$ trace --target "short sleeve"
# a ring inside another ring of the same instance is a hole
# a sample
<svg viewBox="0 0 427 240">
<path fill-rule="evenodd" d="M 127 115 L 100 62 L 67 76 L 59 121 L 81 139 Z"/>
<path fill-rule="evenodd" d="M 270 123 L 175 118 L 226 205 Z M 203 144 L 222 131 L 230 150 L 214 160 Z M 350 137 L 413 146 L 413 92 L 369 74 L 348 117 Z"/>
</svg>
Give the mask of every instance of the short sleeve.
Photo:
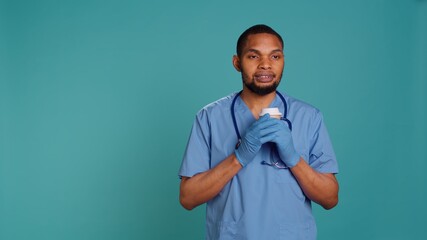
<svg viewBox="0 0 427 240">
<path fill-rule="evenodd" d="M 209 119 L 206 110 L 201 110 L 197 115 L 194 121 L 183 159 L 179 172 L 179 176 L 191 177 L 199 173 L 209 170 L 210 166 L 210 141 L 211 137 L 209 125 Z"/>
<path fill-rule="evenodd" d="M 311 126 L 310 154 L 309 159 L 309 163 L 312 168 L 319 172 L 324 173 L 338 173 L 338 166 L 335 153 L 333 149 L 331 141 L 325 124 L 323 120 L 323 116 L 321 112 L 317 111 L 314 117 L 313 123 Z"/>
</svg>

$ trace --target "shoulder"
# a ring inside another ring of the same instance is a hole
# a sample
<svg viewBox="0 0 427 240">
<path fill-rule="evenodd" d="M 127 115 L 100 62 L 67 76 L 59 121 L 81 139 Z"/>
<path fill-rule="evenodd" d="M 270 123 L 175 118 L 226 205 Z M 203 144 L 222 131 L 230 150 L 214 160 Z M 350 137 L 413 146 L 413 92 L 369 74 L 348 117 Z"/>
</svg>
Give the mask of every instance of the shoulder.
<svg viewBox="0 0 427 240">
<path fill-rule="evenodd" d="M 291 96 L 283 93 L 282 95 L 284 96 L 288 104 L 289 111 L 292 113 L 302 113 L 312 115 L 312 116 L 321 115 L 321 114 L 320 110 L 316 107 L 306 102 Z"/>
<path fill-rule="evenodd" d="M 198 117 L 215 115 L 220 114 L 222 114 L 230 112 L 230 108 L 233 101 L 237 93 L 235 92 L 208 104 L 198 111 L 197 115 Z"/>
</svg>

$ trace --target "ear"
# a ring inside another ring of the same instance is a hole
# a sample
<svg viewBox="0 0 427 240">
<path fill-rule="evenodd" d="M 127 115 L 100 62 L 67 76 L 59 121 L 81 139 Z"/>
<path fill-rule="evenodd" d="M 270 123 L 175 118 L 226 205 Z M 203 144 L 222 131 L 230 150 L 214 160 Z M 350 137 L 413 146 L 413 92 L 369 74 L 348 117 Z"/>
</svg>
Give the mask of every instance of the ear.
<svg viewBox="0 0 427 240">
<path fill-rule="evenodd" d="M 241 72 L 240 60 L 238 56 L 236 55 L 234 55 L 232 59 L 232 62 L 235 69 L 239 72 Z"/>
</svg>

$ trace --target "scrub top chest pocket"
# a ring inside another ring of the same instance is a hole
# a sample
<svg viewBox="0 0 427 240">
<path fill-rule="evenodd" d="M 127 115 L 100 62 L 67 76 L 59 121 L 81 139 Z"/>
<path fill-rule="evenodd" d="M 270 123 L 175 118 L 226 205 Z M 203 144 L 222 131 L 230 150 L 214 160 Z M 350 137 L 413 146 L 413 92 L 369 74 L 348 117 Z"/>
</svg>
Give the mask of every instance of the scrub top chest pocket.
<svg viewBox="0 0 427 240">
<path fill-rule="evenodd" d="M 263 145 L 263 152 L 261 166 L 267 168 L 268 174 L 274 175 L 274 182 L 278 184 L 278 187 L 283 188 L 289 188 L 291 191 L 299 200 L 304 201 L 306 197 L 299 186 L 297 181 L 293 175 L 291 171 L 281 160 L 277 151 L 274 143 L 268 143 Z"/>
<path fill-rule="evenodd" d="M 284 183 L 289 182 L 294 178 L 290 170 L 283 162 L 280 158 L 275 145 L 274 143 L 267 143 L 261 148 L 263 148 L 262 155 L 261 167 L 262 167 L 266 168 L 269 173 L 270 174 L 274 175 L 275 182 L 280 183 Z"/>
</svg>

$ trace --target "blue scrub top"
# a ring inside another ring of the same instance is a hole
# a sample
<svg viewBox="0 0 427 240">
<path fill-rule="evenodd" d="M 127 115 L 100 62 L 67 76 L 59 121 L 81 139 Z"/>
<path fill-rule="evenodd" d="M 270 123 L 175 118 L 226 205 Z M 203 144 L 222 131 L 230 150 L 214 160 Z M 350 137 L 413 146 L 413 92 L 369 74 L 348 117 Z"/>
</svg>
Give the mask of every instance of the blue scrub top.
<svg viewBox="0 0 427 240">
<path fill-rule="evenodd" d="M 249 240 L 270 239 L 316 239 L 317 231 L 311 207 L 311 202 L 304 194 L 289 169 L 280 169 L 260 163 L 264 161 L 280 161 L 274 145 L 270 143 L 265 143 L 252 162 L 238 172 L 216 197 L 207 202 L 206 209 L 206 239 L 244 239 Z M 180 176 L 190 177 L 208 170 L 214 167 L 234 152 L 237 140 L 231 115 L 231 103 L 237 92 L 208 105 L 199 111 L 195 119 L 179 173 Z M 328 133 L 319 110 L 308 104 L 284 94 L 288 107 L 288 118 L 292 123 L 292 136 L 296 150 L 311 167 L 320 173 L 338 173 L 338 166 Z M 243 136 L 250 125 L 256 120 L 247 106 L 239 96 L 235 104 L 235 114 L 240 134 Z M 283 114 L 284 108 L 281 100 L 277 95 L 269 107 L 278 107 Z"/>
</svg>

